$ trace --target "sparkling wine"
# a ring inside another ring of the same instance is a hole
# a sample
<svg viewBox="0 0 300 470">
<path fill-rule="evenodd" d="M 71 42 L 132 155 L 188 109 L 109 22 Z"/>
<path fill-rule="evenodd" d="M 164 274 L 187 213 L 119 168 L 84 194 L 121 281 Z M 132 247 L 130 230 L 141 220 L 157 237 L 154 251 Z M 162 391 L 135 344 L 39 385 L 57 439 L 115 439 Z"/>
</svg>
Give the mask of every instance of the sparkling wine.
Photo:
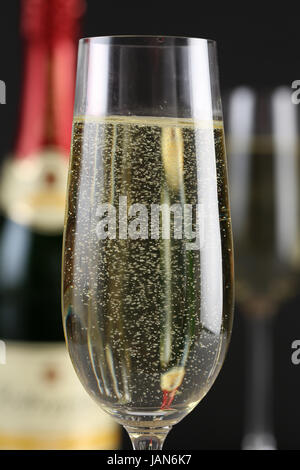
<svg viewBox="0 0 300 470">
<path fill-rule="evenodd" d="M 299 249 L 297 220 L 298 216 L 293 205 L 297 208 L 297 194 L 293 195 L 294 199 L 290 197 L 291 189 L 297 176 L 295 169 L 288 164 L 288 154 L 284 154 L 286 170 L 279 173 L 277 160 L 272 139 L 267 136 L 254 139 L 251 144 L 251 152 L 247 157 L 248 174 L 243 189 L 245 194 L 243 198 L 234 201 L 233 208 L 238 207 L 240 213 L 233 211 L 235 234 L 236 267 L 239 276 L 237 280 L 237 298 L 247 311 L 256 315 L 267 315 L 283 301 L 293 295 L 297 290 L 299 263 Z M 286 178 L 286 172 L 292 172 L 292 177 Z M 237 183 L 233 182 L 232 189 L 235 190 Z M 240 207 L 244 199 L 246 203 L 245 207 Z M 239 197 L 239 193 L 232 192 L 234 196 Z M 229 166 L 231 169 L 231 162 L 229 157 Z M 279 185 L 283 186 L 281 190 Z M 283 205 L 279 198 L 283 201 Z"/>
<path fill-rule="evenodd" d="M 280 304 L 297 293 L 299 281 L 300 251 L 299 196 L 298 182 L 299 174 L 299 147 L 297 131 L 298 121 L 297 108 L 291 102 L 289 88 L 280 87 L 266 94 L 261 93 L 256 95 L 251 89 L 241 87 L 229 94 L 227 107 L 228 130 L 227 139 L 229 174 L 231 186 L 231 209 L 235 244 L 237 285 L 236 296 L 244 311 L 254 316 L 267 316 L 277 311 Z"/>
<path fill-rule="evenodd" d="M 172 424 L 183 417 L 196 406 L 213 384 L 223 362 L 230 337 L 232 317 L 233 288 L 231 227 L 228 209 L 227 180 L 222 122 L 197 122 L 187 119 L 110 116 L 102 119 L 76 117 L 73 126 L 73 138 L 69 185 L 69 196 L 65 222 L 63 302 L 64 324 L 69 351 L 78 376 L 93 398 L 108 412 L 125 425 L 132 422 Z M 180 225 L 175 223 L 175 210 L 167 221 L 169 237 L 163 234 L 163 211 L 170 208 L 192 207 L 191 229 L 194 235 L 198 233 L 198 245 L 193 245 L 192 237 L 180 236 Z M 159 228 L 154 230 L 155 214 L 154 208 L 160 208 Z M 106 233 L 100 230 L 107 221 Z M 199 210 L 195 215 L 196 204 Z"/>
</svg>

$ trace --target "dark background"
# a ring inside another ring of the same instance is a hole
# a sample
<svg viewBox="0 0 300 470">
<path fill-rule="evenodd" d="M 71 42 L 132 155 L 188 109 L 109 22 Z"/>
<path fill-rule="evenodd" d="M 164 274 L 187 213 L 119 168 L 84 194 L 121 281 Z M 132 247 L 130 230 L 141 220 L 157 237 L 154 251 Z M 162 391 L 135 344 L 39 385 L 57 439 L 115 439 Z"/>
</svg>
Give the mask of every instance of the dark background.
<svg viewBox="0 0 300 470">
<path fill-rule="evenodd" d="M 222 93 L 238 85 L 246 84 L 258 89 L 283 85 L 290 86 L 293 80 L 300 79 L 300 31 L 298 14 L 294 11 L 289 15 L 283 13 L 279 16 L 246 15 L 242 16 L 224 15 L 203 15 L 195 8 L 186 8 L 182 2 L 179 9 L 173 2 L 163 10 L 158 3 L 152 8 L 134 7 L 119 7 L 113 2 L 111 8 L 98 0 L 88 0 L 83 32 L 84 36 L 123 34 L 149 34 L 195 36 L 217 40 Z M 245 326 L 242 314 L 236 310 L 232 342 L 225 364 L 215 384 L 209 393 L 193 412 L 172 430 L 166 442 L 165 449 L 240 449 L 243 432 L 244 408 L 244 379 L 247 372 L 245 365 Z M 275 376 L 274 380 L 276 437 L 279 449 L 300 449 L 300 437 L 298 427 L 300 420 L 300 368 L 291 364 L 291 342 L 300 338 L 300 296 L 283 306 L 275 321 L 274 351 L 275 355 Z M 0 107 L 0 159 L 4 158 L 10 150 L 15 131 L 22 77 L 22 45 L 19 33 L 19 2 L 15 0 L 1 2 L 0 23 L 0 79 L 5 81 L 7 89 L 7 104 Z M 129 441 L 124 433 L 123 448 L 130 448 Z"/>
</svg>

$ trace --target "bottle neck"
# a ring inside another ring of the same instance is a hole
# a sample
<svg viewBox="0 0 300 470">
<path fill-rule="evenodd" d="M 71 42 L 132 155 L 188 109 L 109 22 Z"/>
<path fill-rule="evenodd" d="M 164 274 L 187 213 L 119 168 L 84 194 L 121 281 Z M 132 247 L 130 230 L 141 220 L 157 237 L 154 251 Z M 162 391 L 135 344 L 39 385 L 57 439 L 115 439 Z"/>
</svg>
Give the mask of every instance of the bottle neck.
<svg viewBox="0 0 300 470">
<path fill-rule="evenodd" d="M 25 47 L 24 54 L 24 74 L 19 127 L 14 153 L 16 159 L 24 159 L 40 152 L 49 147 L 54 148 L 68 157 L 70 145 L 75 81 L 75 64 L 76 60 L 79 18 L 83 11 L 83 0 L 23 0 L 21 27 L 23 34 Z"/>
<path fill-rule="evenodd" d="M 19 127 L 14 154 L 16 158 L 25 158 L 35 153 L 42 145 L 43 140 L 46 116 L 47 84 L 46 76 L 47 68 L 47 47 L 46 43 L 39 43 L 34 41 L 27 44 L 24 56 L 25 63 L 24 66 L 24 75 Z"/>
<path fill-rule="evenodd" d="M 82 0 L 22 0 L 21 28 L 24 39 L 24 75 L 18 131 L 12 158 L 7 159 L 2 169 L 0 181 L 0 207 L 7 217 L 17 223 L 29 227 L 38 233 L 49 234 L 61 233 L 63 225 L 69 149 L 71 140 L 71 133 L 75 79 L 75 63 L 79 16 L 77 7 L 82 4 Z"/>
</svg>

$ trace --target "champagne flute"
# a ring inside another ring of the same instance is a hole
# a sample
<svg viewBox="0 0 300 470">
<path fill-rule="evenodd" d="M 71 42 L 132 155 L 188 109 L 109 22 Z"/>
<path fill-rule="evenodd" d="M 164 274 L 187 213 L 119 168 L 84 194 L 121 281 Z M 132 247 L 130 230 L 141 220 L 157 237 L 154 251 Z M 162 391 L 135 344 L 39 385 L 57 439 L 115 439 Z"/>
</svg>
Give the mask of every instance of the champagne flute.
<svg viewBox="0 0 300 470">
<path fill-rule="evenodd" d="M 296 292 L 299 278 L 299 192 L 298 188 L 299 174 L 299 160 L 297 129 L 297 108 L 292 102 L 290 89 L 282 86 L 272 90 L 258 92 L 246 87 L 239 87 L 230 93 L 227 107 L 228 121 L 229 174 L 231 186 L 231 203 L 236 256 L 237 280 L 237 300 L 245 314 L 247 359 L 245 435 L 241 446 L 248 450 L 271 450 L 277 448 L 273 419 L 273 331 L 274 317 L 283 301 L 287 299 Z"/>
<path fill-rule="evenodd" d="M 175 37 L 133 36 L 82 38 L 79 47 L 75 107 L 64 238 L 63 283 L 63 321 L 68 349 L 75 369 L 85 389 L 100 406 L 126 428 L 135 449 L 161 449 L 165 438 L 171 427 L 192 411 L 212 386 L 223 364 L 231 334 L 233 310 L 233 259 L 223 127 L 215 43 L 209 40 Z"/>
</svg>

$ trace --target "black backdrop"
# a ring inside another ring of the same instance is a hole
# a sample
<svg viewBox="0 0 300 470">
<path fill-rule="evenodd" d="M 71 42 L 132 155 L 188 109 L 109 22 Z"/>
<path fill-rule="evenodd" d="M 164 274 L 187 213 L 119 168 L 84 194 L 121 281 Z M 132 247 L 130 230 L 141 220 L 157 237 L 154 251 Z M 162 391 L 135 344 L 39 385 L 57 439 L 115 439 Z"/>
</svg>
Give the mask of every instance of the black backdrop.
<svg viewBox="0 0 300 470">
<path fill-rule="evenodd" d="M 279 85 L 290 85 L 293 80 L 300 79 L 300 59 L 299 55 L 300 31 L 297 12 L 288 16 L 249 16 L 201 15 L 196 8 L 179 8 L 173 3 L 162 11 L 158 2 L 151 8 L 133 7 L 119 7 L 113 2 L 111 7 L 98 0 L 87 0 L 87 9 L 84 26 L 84 36 L 119 34 L 149 34 L 194 36 L 214 39 L 218 41 L 219 62 L 222 92 L 241 84 L 247 84 L 259 89 Z M 242 437 L 244 408 L 244 379 L 246 372 L 244 364 L 245 349 L 243 316 L 236 310 L 232 342 L 225 364 L 215 384 L 209 393 L 193 412 L 172 430 L 166 442 L 165 449 L 239 449 Z M 297 400 L 300 395 L 300 366 L 293 366 L 291 362 L 291 344 L 293 340 L 300 339 L 299 297 L 284 305 L 276 319 L 274 340 L 275 360 L 275 424 L 279 449 L 300 449 L 300 436 L 298 430 L 300 419 L 300 407 Z M 7 91 L 7 105 L 0 105 L 0 156 L 1 160 L 9 152 L 14 134 L 21 85 L 22 55 L 22 46 L 19 34 L 19 2 L 15 0 L 1 2 L 0 21 L 0 79 L 6 81 Z M 129 440 L 124 433 L 123 447 L 129 449 Z"/>
</svg>

